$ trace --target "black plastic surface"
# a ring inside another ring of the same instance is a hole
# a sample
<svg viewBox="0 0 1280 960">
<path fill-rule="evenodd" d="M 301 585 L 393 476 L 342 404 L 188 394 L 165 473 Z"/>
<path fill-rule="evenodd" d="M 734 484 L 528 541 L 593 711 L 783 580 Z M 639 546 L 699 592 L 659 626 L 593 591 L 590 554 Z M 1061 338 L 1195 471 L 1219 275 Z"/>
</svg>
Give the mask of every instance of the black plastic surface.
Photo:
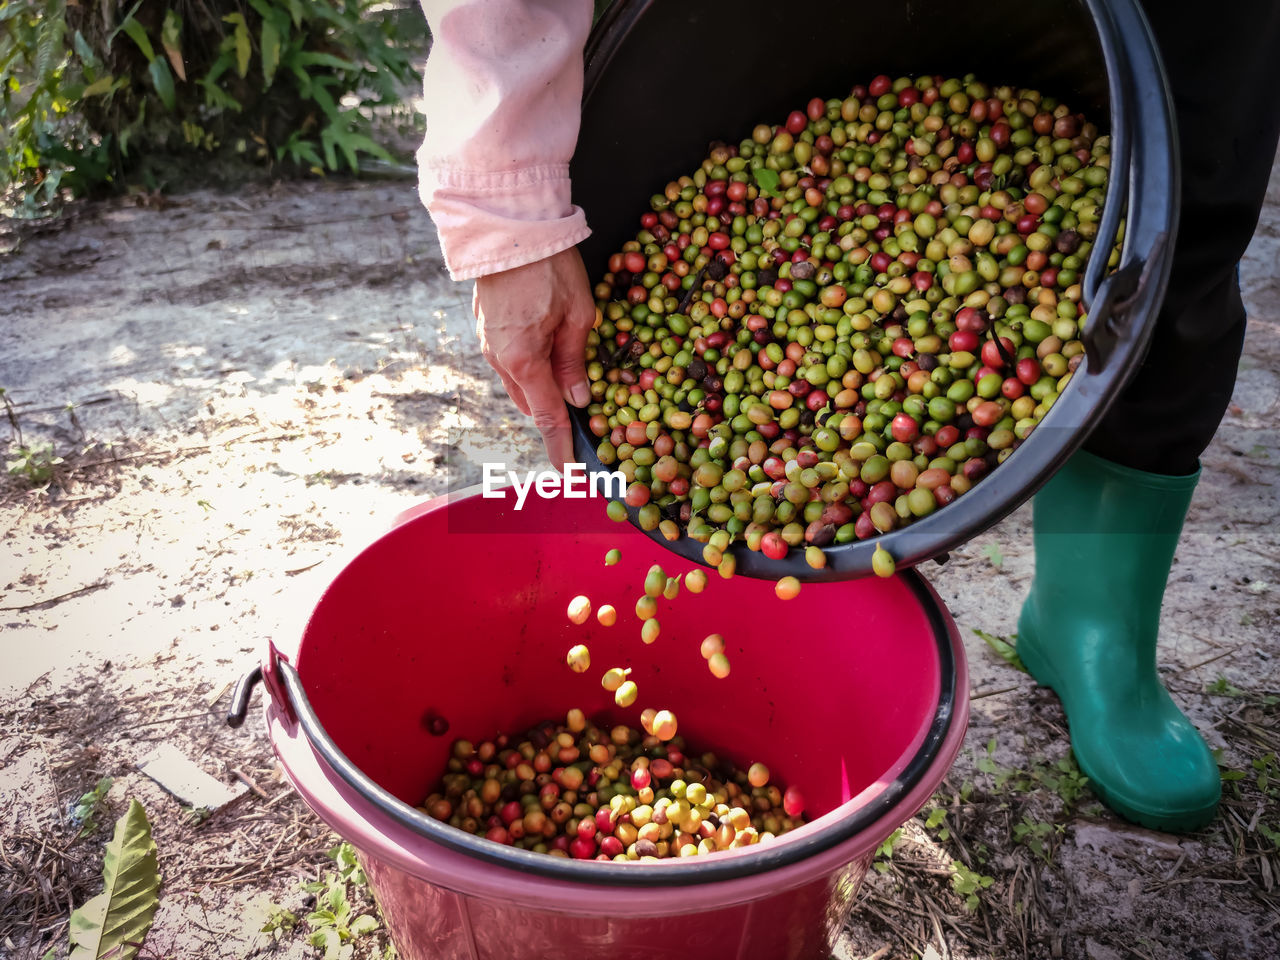
<svg viewBox="0 0 1280 960">
<path fill-rule="evenodd" d="M 711 139 L 738 142 L 759 122 L 778 123 L 813 96 L 838 97 L 878 74 L 974 74 L 986 83 L 1034 87 L 1082 111 L 1112 136 L 1113 168 L 1099 238 L 1124 225 L 1123 267 L 1127 279 L 1147 270 L 1142 295 L 1127 304 L 1125 314 L 1091 313 L 1089 325 L 1105 325 L 1109 350 L 1085 362 L 1035 432 L 1008 460 L 951 505 L 900 530 L 869 540 L 824 548 L 829 566 L 814 571 L 796 549 L 780 563 L 735 543 L 738 574 L 770 579 L 790 574 L 805 580 L 836 580 L 869 575 L 875 546 L 883 544 L 901 568 L 946 553 L 998 522 L 1031 496 L 1079 446 L 1141 361 L 1165 290 L 1177 221 L 1178 167 L 1170 96 L 1150 29 L 1135 0 L 1061 0 L 1057 2 L 907 3 L 819 2 L 791 6 L 749 0 L 717 5 L 668 0 L 618 0 L 597 25 L 588 46 L 582 129 L 571 169 L 575 202 L 583 207 L 594 234 L 579 246 L 593 282 L 603 275 L 608 256 L 634 235 L 649 196 L 699 165 Z M 601 471 L 584 411 L 572 411 L 577 460 Z M 1109 292 L 1099 265 L 1091 264 L 1093 280 L 1085 305 L 1122 303 L 1129 290 Z M 655 531 L 646 534 L 688 559 L 701 563 L 701 544 L 686 538 L 668 544 Z"/>
</svg>

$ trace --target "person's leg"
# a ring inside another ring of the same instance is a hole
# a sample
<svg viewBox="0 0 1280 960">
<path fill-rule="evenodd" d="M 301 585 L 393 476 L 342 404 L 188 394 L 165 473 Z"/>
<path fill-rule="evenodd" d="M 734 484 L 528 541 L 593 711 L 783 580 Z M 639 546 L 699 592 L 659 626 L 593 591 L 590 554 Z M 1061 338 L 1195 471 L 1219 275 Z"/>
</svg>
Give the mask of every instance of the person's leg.
<svg viewBox="0 0 1280 960">
<path fill-rule="evenodd" d="M 1147 358 L 1085 445 L 1085 449 L 1115 463 L 1143 471 L 1179 476 L 1193 474 L 1230 401 L 1244 335 L 1245 315 L 1236 280 L 1236 267 L 1255 230 L 1275 155 L 1280 123 L 1274 92 L 1280 78 L 1280 6 L 1274 0 L 1245 0 L 1215 8 L 1213 16 L 1189 16 L 1181 4 L 1143 3 L 1162 54 L 1174 98 L 1182 169 L 1180 225 L 1169 284 Z"/>
<path fill-rule="evenodd" d="M 1043 489 L 1034 500 L 1036 576 L 1019 621 L 1018 651 L 1031 674 L 1062 697 L 1078 762 L 1101 798 L 1124 817 L 1161 829 L 1193 830 L 1213 818 L 1221 788 L 1215 762 L 1193 725 L 1177 708 L 1157 678 L 1155 654 L 1161 602 L 1174 551 L 1198 476 L 1199 456 L 1209 443 L 1230 400 L 1244 335 L 1245 314 L 1236 282 L 1236 266 L 1254 230 L 1275 154 L 1280 117 L 1270 93 L 1280 79 L 1280 5 L 1264 0 L 1224 6 L 1210 18 L 1190 17 L 1176 5 L 1145 3 L 1168 71 L 1176 108 L 1182 161 L 1181 221 L 1170 282 L 1148 357 L 1084 447 Z"/>
</svg>

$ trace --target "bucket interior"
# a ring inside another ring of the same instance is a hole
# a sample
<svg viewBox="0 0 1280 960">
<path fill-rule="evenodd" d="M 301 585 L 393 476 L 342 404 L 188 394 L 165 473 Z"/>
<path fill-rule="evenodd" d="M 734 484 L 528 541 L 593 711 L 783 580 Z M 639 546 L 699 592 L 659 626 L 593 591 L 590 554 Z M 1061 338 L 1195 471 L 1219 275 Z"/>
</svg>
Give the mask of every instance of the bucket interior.
<svg viewBox="0 0 1280 960">
<path fill-rule="evenodd" d="M 1087 0 L 1028 3 L 1011 0 L 946 3 L 874 3 L 828 0 L 794 6 L 750 0 L 719 6 L 670 0 L 620 0 L 604 15 L 590 42 L 581 132 L 571 167 L 575 203 L 584 209 L 594 234 L 580 245 L 590 278 L 599 278 L 609 255 L 634 236 L 636 219 L 649 196 L 701 164 L 711 139 L 737 144 L 759 123 L 778 124 L 813 97 L 842 98 L 879 74 L 965 76 L 971 73 L 984 84 L 1034 88 L 1083 112 L 1104 131 L 1110 120 L 1107 74 L 1095 21 Z"/>
<path fill-rule="evenodd" d="M 672 709 L 692 750 L 713 750 L 742 766 L 763 760 L 779 780 L 802 789 L 810 818 L 828 813 L 869 788 L 889 783 L 912 764 L 953 691 L 949 619 L 915 574 L 840 583 L 806 584 L 796 599 L 780 600 L 769 581 L 712 576 L 704 593 L 659 601 L 660 636 L 645 646 L 634 607 L 650 564 L 660 563 L 670 576 L 693 568 L 630 527 L 605 520 L 602 501 L 530 498 L 523 506 L 473 496 L 427 512 L 394 529 L 364 551 L 332 583 L 310 617 L 295 662 L 309 699 L 330 738 L 364 773 L 407 804 L 419 804 L 441 775 L 455 737 L 477 742 L 503 732 L 514 735 L 578 706 L 597 722 L 638 724 L 642 708 Z M 578 593 L 618 608 L 616 625 L 569 623 L 565 609 Z M 621 710 L 599 680 L 611 666 L 630 667 L 640 695 L 634 707 Z M 712 677 L 698 647 L 712 631 L 723 634 L 733 670 L 726 679 Z M 575 675 L 564 662 L 567 650 L 581 642 L 591 650 L 591 669 Z M 612 546 L 622 549 L 622 562 L 605 567 L 603 557 Z M 442 736 L 431 731 L 443 719 L 449 728 Z"/>
</svg>

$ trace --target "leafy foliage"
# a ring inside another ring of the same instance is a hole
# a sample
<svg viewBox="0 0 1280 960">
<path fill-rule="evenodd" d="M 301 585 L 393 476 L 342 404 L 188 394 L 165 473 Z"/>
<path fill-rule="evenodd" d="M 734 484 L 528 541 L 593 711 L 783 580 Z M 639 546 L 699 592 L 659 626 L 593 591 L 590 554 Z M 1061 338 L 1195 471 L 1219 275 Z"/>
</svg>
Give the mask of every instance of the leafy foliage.
<svg viewBox="0 0 1280 960">
<path fill-rule="evenodd" d="M 355 849 L 350 843 L 344 842 L 337 845 L 328 851 L 328 855 L 333 859 L 339 871 L 338 876 L 343 883 L 352 883 L 358 886 L 367 886 L 367 880 L 362 867 L 359 863 Z"/>
<path fill-rule="evenodd" d="M 114 960 L 133 960 L 150 928 L 157 906 L 161 881 L 155 844 L 143 806 L 135 799 L 116 825 L 114 837 L 105 850 L 103 871 L 104 891 L 73 912 L 70 919 L 71 960 L 97 960 L 110 957 Z"/>
<path fill-rule="evenodd" d="M 397 45 L 399 7 L 367 0 L 137 0 L 127 7 L 112 0 L 0 0 L 0 62 L 5 192 L 19 194 L 28 208 L 52 201 L 64 191 L 81 194 L 144 168 L 150 156 L 203 155 L 219 150 L 267 163 L 317 170 L 357 169 L 361 155 L 391 159 L 372 136 L 369 110 L 398 103 L 400 89 L 417 78 L 411 45 Z M 416 33 L 425 41 L 425 26 Z"/>
<path fill-rule="evenodd" d="M 379 918 L 373 913 L 363 912 L 358 897 L 353 901 L 351 894 L 368 885 L 367 880 L 353 846 L 344 842 L 327 851 L 338 871 L 327 871 L 324 878 L 301 884 L 301 889 L 315 896 L 314 908 L 304 917 L 307 943 L 321 952 L 325 960 L 345 960 L 355 955 L 355 942 L 381 929 Z M 300 926 L 299 918 L 292 912 L 277 904 L 268 904 L 262 932 L 277 940 L 291 933 Z M 387 960 L 395 957 L 394 948 L 388 943 L 380 955 Z"/>
<path fill-rule="evenodd" d="M 96 828 L 96 818 L 108 792 L 113 782 L 112 777 L 102 777 L 92 789 L 84 793 L 74 805 L 71 810 L 70 815 L 71 820 L 81 828 L 78 836 L 85 836 L 93 832 Z"/>
<path fill-rule="evenodd" d="M 988 741 L 984 753 L 975 756 L 975 767 L 979 772 L 991 775 L 992 788 L 996 792 L 1008 791 L 1013 794 L 1025 794 L 1043 790 L 1057 797 L 1062 806 L 1064 816 L 1068 815 L 1078 806 L 1088 787 L 1088 779 L 1080 770 L 1072 753 L 1052 763 L 1035 759 L 1026 771 L 1000 765 L 994 758 L 998 743 L 994 737 Z"/>
<path fill-rule="evenodd" d="M 1019 671 L 1024 673 L 1028 672 L 1017 653 L 1016 647 L 1004 639 L 975 628 L 973 632 L 981 639 L 1004 661 L 1010 666 Z"/>
<path fill-rule="evenodd" d="M 6 462 L 7 471 L 12 476 L 20 478 L 28 485 L 34 488 L 44 486 L 52 481 L 57 467 L 63 463 L 63 459 L 55 454 L 52 443 L 43 441 L 17 447 L 14 457 Z"/>
<path fill-rule="evenodd" d="M 313 947 L 322 950 L 325 960 L 337 960 L 351 953 L 350 942 L 371 933 L 380 928 L 379 920 L 371 914 L 357 914 L 347 894 L 347 885 L 337 875 L 330 873 L 324 880 L 304 885 L 304 889 L 317 895 L 316 908 L 306 917 L 310 930 L 308 941 Z"/>
<path fill-rule="evenodd" d="M 927 830 L 936 830 L 938 839 L 944 843 L 951 838 L 950 828 L 946 825 L 946 810 L 941 807 L 934 807 L 928 812 L 924 825 Z"/>
<path fill-rule="evenodd" d="M 1024 844 L 1038 857 L 1046 863 L 1051 863 L 1055 835 L 1062 835 L 1066 825 L 1034 820 L 1028 815 L 1024 814 L 1022 821 L 1014 826 L 1013 833 L 1015 841 Z"/>
<path fill-rule="evenodd" d="M 1219 675 L 1214 681 L 1206 686 L 1206 693 L 1214 696 L 1235 697 L 1239 697 L 1244 693 L 1241 689 L 1228 681 L 1225 676 Z"/>
<path fill-rule="evenodd" d="M 895 848 L 902 835 L 902 828 L 897 828 L 876 849 L 874 856 L 873 868 L 882 874 L 889 869 L 888 861 L 892 859 Z"/>
<path fill-rule="evenodd" d="M 780 178 L 777 172 L 764 167 L 760 167 L 752 172 L 758 188 L 765 196 L 773 196 L 777 195 Z"/>
<path fill-rule="evenodd" d="M 976 912 L 981 902 L 979 894 L 994 884 L 994 877 L 974 871 L 959 860 L 952 860 L 951 865 L 951 885 L 953 890 L 964 899 L 966 908 Z"/>
<path fill-rule="evenodd" d="M 274 940 L 278 940 L 281 936 L 291 933 L 297 925 L 298 921 L 296 914 L 280 905 L 273 903 L 268 903 L 265 907 L 264 925 L 260 928 L 260 932 L 268 935 Z"/>
</svg>

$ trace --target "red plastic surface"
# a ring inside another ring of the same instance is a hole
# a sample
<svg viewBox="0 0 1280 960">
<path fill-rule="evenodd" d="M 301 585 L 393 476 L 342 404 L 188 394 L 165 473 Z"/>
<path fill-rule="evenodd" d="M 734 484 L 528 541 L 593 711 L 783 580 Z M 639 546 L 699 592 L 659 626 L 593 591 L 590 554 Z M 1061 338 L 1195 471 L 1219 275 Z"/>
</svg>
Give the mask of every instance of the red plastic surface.
<svg viewBox="0 0 1280 960">
<path fill-rule="evenodd" d="M 296 661 L 313 706 L 334 741 L 364 772 L 407 803 L 419 803 L 443 770 L 450 744 L 456 736 L 479 741 L 501 732 L 516 733 L 577 706 L 594 718 L 637 725 L 642 708 L 673 709 L 690 744 L 748 763 L 763 760 L 783 783 L 799 785 L 813 815 L 825 813 L 881 779 L 891 779 L 926 734 L 940 694 L 937 644 L 924 612 L 901 578 L 805 585 L 798 598 L 783 601 L 766 581 L 711 576 L 705 592 L 659 601 L 660 637 L 650 646 L 641 641 L 634 607 L 650 565 L 657 562 L 672 576 L 693 568 L 627 527 L 604 519 L 602 502 L 531 499 L 497 520 L 494 501 L 471 497 L 402 523 L 365 552 L 332 583 L 307 626 Z M 620 711 L 600 684 L 601 673 L 613 666 L 630 667 L 640 695 L 634 708 Z M 565 608 L 578 593 L 619 610 L 615 626 L 569 623 Z M 703 637 L 721 632 L 733 670 L 725 680 L 712 677 L 698 649 Z M 591 670 L 577 675 L 565 666 L 565 653 L 578 642 L 591 649 Z M 428 729 L 437 718 L 448 722 L 448 735 L 434 737 Z M 617 545 L 623 562 L 607 568 L 603 555 Z M 499 528 L 501 533 L 452 532 Z"/>
<path fill-rule="evenodd" d="M 481 739 L 581 708 L 598 717 L 635 724 L 645 705 L 673 709 L 691 743 L 746 763 L 763 759 L 778 779 L 800 786 L 818 822 L 774 842 L 805 844 L 805 833 L 859 814 L 915 756 L 934 719 L 942 690 L 937 627 L 955 662 L 957 696 L 949 727 L 919 782 L 860 832 L 784 866 L 694 885 L 621 888 L 543 877 L 446 848 L 389 817 L 326 766 L 274 696 L 267 709 L 269 735 L 289 777 L 312 808 L 360 850 L 389 929 L 405 960 L 529 960 L 565 956 L 682 960 L 690 954 L 751 960 L 825 958 L 877 845 L 927 800 L 957 754 L 967 718 L 967 672 L 956 628 L 931 590 L 923 601 L 902 578 L 806 585 L 797 599 L 781 601 L 766 581 L 711 577 L 705 593 L 659 601 L 660 636 L 652 646 L 641 643 L 634 605 L 650 563 L 681 575 L 691 568 L 629 527 L 603 519 L 603 502 L 529 499 L 523 509 L 477 496 L 425 504 L 352 560 L 325 591 L 290 656 L 325 731 L 361 770 L 409 804 L 418 803 L 440 774 L 453 738 Z M 620 711 L 598 681 L 609 666 L 631 666 L 641 694 L 635 707 Z M 613 627 L 570 624 L 565 607 L 579 592 L 620 611 Z M 733 670 L 723 681 L 712 677 L 698 649 L 703 636 L 722 632 Z M 568 647 L 581 641 L 592 649 L 592 669 L 574 675 L 563 662 Z M 690 860 L 635 867 L 678 871 L 695 865 Z M 603 554 L 616 545 L 623 562 L 606 568 Z M 443 719 L 450 727 L 444 736 L 430 732 Z M 716 857 L 752 857 L 748 848 Z"/>
</svg>

